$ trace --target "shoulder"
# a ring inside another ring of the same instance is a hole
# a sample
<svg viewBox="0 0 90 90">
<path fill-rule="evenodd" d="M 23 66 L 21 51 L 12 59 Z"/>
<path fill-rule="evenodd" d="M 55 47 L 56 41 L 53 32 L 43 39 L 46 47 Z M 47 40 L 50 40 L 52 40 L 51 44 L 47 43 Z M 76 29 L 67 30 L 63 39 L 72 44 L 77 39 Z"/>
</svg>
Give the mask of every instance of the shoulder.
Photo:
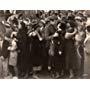
<svg viewBox="0 0 90 90">
<path fill-rule="evenodd" d="M 85 41 L 84 42 L 85 46 L 90 45 L 90 37 L 86 37 Z"/>
<path fill-rule="evenodd" d="M 87 43 L 90 43 L 90 36 L 87 40 Z"/>
</svg>

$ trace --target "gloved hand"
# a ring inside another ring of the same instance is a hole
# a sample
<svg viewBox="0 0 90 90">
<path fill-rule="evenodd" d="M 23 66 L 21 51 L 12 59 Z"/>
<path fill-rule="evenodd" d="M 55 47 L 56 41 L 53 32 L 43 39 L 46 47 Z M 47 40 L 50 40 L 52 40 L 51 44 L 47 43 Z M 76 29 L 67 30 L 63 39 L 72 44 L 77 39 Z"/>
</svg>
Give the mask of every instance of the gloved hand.
<svg viewBox="0 0 90 90">
<path fill-rule="evenodd" d="M 52 36 L 54 37 L 58 37 L 59 36 L 58 33 L 56 33 Z"/>
</svg>

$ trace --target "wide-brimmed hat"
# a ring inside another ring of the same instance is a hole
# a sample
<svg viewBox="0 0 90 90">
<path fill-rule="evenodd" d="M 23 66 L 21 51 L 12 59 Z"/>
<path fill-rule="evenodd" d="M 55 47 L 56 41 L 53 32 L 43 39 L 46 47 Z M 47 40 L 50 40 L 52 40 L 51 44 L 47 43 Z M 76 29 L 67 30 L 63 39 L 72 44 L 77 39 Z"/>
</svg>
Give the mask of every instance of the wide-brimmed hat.
<svg viewBox="0 0 90 90">
<path fill-rule="evenodd" d="M 75 20 L 75 16 L 74 15 L 70 15 L 69 17 L 68 15 L 68 20 Z"/>
<path fill-rule="evenodd" d="M 41 24 L 45 25 L 45 20 L 40 20 L 39 23 L 41 23 Z"/>
<path fill-rule="evenodd" d="M 46 22 L 50 22 L 49 18 L 45 18 L 45 22 L 48 23 Z"/>
<path fill-rule="evenodd" d="M 76 15 L 75 20 L 81 20 L 83 19 L 79 16 L 77 16 Z"/>
<path fill-rule="evenodd" d="M 33 19 L 31 23 L 33 24 L 31 25 L 37 24 L 39 22 L 35 19 Z"/>
<path fill-rule="evenodd" d="M 50 15 L 49 20 L 53 21 L 58 19 L 58 17 L 56 16 L 51 16 Z"/>
</svg>

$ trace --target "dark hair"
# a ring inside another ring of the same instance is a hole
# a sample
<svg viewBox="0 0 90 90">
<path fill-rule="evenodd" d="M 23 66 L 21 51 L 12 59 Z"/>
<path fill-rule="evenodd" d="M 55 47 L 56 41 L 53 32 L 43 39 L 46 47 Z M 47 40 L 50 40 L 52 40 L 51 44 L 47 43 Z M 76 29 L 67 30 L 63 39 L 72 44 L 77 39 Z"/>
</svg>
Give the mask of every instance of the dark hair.
<svg viewBox="0 0 90 90">
<path fill-rule="evenodd" d="M 75 16 L 74 15 L 70 15 L 69 17 L 68 15 L 68 20 L 73 20 L 74 21 L 75 20 Z"/>
<path fill-rule="evenodd" d="M 74 32 L 74 29 L 71 27 L 67 29 L 67 32 L 72 33 Z"/>
<path fill-rule="evenodd" d="M 18 19 L 24 15 L 22 14 L 21 12 L 18 17 Z"/>
<path fill-rule="evenodd" d="M 90 25 L 87 26 L 87 31 L 90 32 Z"/>
<path fill-rule="evenodd" d="M 24 22 L 22 20 L 21 24 L 22 28 L 25 28 L 26 27 Z"/>
<path fill-rule="evenodd" d="M 33 24 L 32 27 L 35 31 L 39 26 L 39 24 L 35 23 L 37 24 Z"/>
<path fill-rule="evenodd" d="M 75 22 L 72 20 L 69 21 L 71 27 L 74 28 L 77 26 L 76 22 Z"/>
<path fill-rule="evenodd" d="M 12 38 L 17 38 L 16 35 L 13 34 Z"/>
<path fill-rule="evenodd" d="M 48 20 L 48 22 L 47 20 L 45 24 L 47 24 L 51 21 Z"/>
<path fill-rule="evenodd" d="M 67 29 L 66 28 L 66 23 L 65 22 L 61 22 L 61 24 L 60 28 L 63 30 Z"/>
<path fill-rule="evenodd" d="M 18 25 L 18 21 L 16 17 L 15 17 L 12 22 L 17 25 Z"/>
</svg>

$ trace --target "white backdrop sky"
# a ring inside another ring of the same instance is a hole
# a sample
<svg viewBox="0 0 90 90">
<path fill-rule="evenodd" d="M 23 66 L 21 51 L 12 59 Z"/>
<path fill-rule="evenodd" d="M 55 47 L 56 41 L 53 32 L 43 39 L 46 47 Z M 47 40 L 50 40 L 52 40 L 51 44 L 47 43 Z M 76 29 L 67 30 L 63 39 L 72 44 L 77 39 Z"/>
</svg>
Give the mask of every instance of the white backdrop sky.
<svg viewBox="0 0 90 90">
<path fill-rule="evenodd" d="M 74 9 L 72 10 L 77 9 L 90 9 L 90 0 L 0 0 L 0 6 L 1 8 L 0 9 L 25 9 L 23 10 L 30 9 L 46 9 L 44 10 L 53 9 Z"/>
</svg>

